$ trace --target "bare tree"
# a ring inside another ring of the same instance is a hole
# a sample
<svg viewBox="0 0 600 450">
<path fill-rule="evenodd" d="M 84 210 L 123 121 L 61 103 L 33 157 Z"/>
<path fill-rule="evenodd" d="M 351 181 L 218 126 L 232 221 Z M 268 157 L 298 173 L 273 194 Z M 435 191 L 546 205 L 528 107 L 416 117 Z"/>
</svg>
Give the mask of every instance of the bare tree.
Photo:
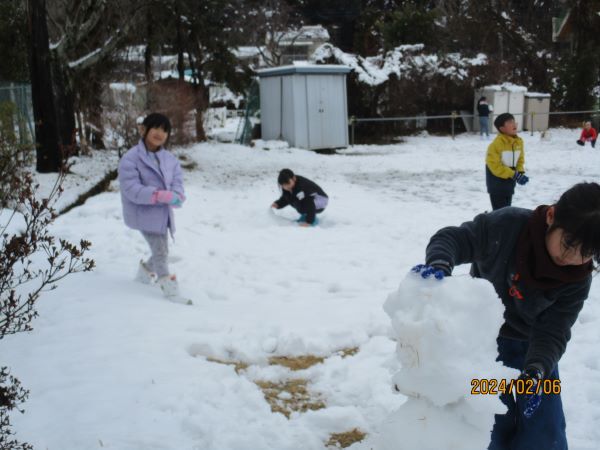
<svg viewBox="0 0 600 450">
<path fill-rule="evenodd" d="M 31 40 L 31 56 L 30 73 L 34 90 L 33 99 L 36 122 L 38 153 L 37 169 L 41 172 L 58 172 L 63 168 L 58 163 L 75 150 L 75 105 L 77 99 L 90 94 L 81 88 L 90 71 L 109 58 L 126 39 L 142 10 L 142 2 L 119 0 L 51 0 L 47 5 L 46 0 L 28 0 L 28 12 Z"/>
<path fill-rule="evenodd" d="M 301 27 L 303 22 L 296 8 L 292 8 L 285 0 L 268 0 L 255 6 L 251 6 L 252 11 L 250 15 L 254 30 L 253 37 L 255 45 L 263 60 L 267 66 L 277 66 L 281 65 L 284 52 L 284 47 L 281 42 L 285 41 L 286 46 L 293 45 L 302 35 Z"/>
</svg>

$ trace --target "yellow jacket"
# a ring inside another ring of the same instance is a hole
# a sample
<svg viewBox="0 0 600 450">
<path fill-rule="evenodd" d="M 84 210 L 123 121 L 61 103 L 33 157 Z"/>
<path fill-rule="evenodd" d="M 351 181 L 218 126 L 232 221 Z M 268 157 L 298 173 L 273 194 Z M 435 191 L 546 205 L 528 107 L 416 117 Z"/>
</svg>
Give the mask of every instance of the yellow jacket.
<svg viewBox="0 0 600 450">
<path fill-rule="evenodd" d="M 486 165 L 493 175 L 502 179 L 511 179 L 515 176 L 515 171 L 520 172 L 525 172 L 524 165 L 524 144 L 522 139 L 518 136 L 514 137 L 501 133 L 499 133 L 492 143 L 488 147 L 486 158 Z"/>
</svg>

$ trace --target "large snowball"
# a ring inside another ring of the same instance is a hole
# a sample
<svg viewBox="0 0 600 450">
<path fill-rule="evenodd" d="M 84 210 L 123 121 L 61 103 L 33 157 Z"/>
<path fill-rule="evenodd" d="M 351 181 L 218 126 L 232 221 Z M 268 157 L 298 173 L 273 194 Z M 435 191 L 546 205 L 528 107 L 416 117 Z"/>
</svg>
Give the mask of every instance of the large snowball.
<svg viewBox="0 0 600 450">
<path fill-rule="evenodd" d="M 471 395 L 472 379 L 510 379 L 518 376 L 518 372 L 495 361 L 497 356 L 496 338 L 503 319 L 503 305 L 489 282 L 464 276 L 446 278 L 441 281 L 433 279 L 423 280 L 420 275 L 411 273 L 402 282 L 397 292 L 389 296 L 383 308 L 391 318 L 397 342 L 397 352 L 402 368 L 393 378 L 396 389 L 410 397 L 382 428 L 380 449 L 392 449 L 487 448 L 495 414 L 503 414 L 506 410 L 497 395 Z"/>
</svg>

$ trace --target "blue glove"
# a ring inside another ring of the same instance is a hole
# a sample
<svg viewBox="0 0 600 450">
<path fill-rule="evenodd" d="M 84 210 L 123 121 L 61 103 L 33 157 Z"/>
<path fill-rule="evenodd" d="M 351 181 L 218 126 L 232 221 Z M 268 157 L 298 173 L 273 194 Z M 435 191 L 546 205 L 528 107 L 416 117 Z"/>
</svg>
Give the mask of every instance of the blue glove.
<svg viewBox="0 0 600 450">
<path fill-rule="evenodd" d="M 435 279 L 439 280 L 443 280 L 445 276 L 449 275 L 448 271 L 444 269 L 439 267 L 431 266 L 424 264 L 418 264 L 410 270 L 415 273 L 420 273 L 422 278 L 426 279 L 433 275 Z"/>
<path fill-rule="evenodd" d="M 535 393 L 526 395 L 525 400 L 525 406 L 522 414 L 528 419 L 531 418 L 540 405 L 542 400 L 541 394 L 542 394 L 541 390 L 538 391 L 538 386 L 542 381 L 542 372 L 536 368 L 528 368 L 520 375 L 519 379 L 526 380 L 526 381 L 530 380 L 534 383 L 531 385 L 534 392 Z"/>
<path fill-rule="evenodd" d="M 182 204 L 182 200 L 178 194 L 174 193 L 174 194 L 169 204 L 176 207 L 180 207 Z"/>
<path fill-rule="evenodd" d="M 529 179 L 524 173 L 520 172 L 516 172 L 514 177 L 516 181 L 519 185 L 525 185 L 529 180 Z"/>
</svg>

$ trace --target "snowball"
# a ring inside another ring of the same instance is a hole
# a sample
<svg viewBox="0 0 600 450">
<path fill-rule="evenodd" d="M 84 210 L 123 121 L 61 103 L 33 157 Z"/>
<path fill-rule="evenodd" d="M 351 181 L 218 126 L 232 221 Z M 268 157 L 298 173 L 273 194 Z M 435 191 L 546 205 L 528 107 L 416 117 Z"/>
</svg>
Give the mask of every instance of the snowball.
<svg viewBox="0 0 600 450">
<path fill-rule="evenodd" d="M 424 280 L 417 274 L 410 273 L 402 282 L 397 292 L 388 297 L 384 309 L 390 317 L 397 342 L 397 354 L 403 368 L 392 377 L 396 389 L 410 398 L 390 419 L 390 424 L 383 427 L 381 448 L 401 449 L 424 448 L 484 448 L 488 445 L 495 414 L 502 414 L 507 410 L 497 395 L 471 395 L 472 379 L 510 379 L 518 376 L 518 372 L 495 361 L 497 356 L 496 338 L 503 319 L 503 306 L 489 282 L 468 277 L 450 277 L 440 281 L 433 279 Z M 457 447 L 452 447 L 451 442 L 457 442 Z"/>
</svg>

